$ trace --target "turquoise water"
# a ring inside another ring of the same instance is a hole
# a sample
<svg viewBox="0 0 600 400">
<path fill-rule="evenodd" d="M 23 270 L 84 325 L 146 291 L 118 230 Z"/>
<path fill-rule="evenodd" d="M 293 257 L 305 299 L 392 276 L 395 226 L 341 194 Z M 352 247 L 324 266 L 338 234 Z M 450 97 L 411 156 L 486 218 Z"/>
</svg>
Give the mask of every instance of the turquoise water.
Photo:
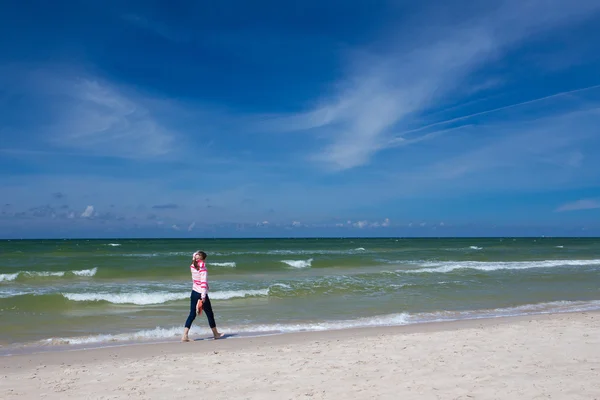
<svg viewBox="0 0 600 400">
<path fill-rule="evenodd" d="M 29 346 L 92 345 L 178 339 L 189 309 L 190 279 L 189 263 L 194 250 L 203 249 L 208 253 L 210 293 L 219 328 L 233 335 L 244 335 L 368 326 L 397 325 L 441 320 L 566 311 L 600 309 L 600 238 L 384 239 L 354 239 L 147 240 L 56 240 L 0 241 L 0 343 L 5 353 Z M 197 337 L 204 337 L 210 332 L 204 315 L 195 321 L 192 332 Z"/>
</svg>

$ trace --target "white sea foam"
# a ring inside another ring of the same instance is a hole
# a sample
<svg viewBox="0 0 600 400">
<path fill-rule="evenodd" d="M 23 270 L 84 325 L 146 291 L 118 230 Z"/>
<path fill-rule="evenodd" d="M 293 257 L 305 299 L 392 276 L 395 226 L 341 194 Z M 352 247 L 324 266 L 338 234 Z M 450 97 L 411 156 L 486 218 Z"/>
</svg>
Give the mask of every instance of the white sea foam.
<svg viewBox="0 0 600 400">
<path fill-rule="evenodd" d="M 361 247 L 354 249 L 356 251 L 366 251 L 365 248 Z"/>
<path fill-rule="evenodd" d="M 210 299 L 223 300 L 238 298 L 252 297 L 261 296 L 268 296 L 269 292 L 269 289 L 259 289 L 257 290 L 249 290 L 227 291 L 221 291 L 209 293 Z"/>
<path fill-rule="evenodd" d="M 513 316 L 539 314 L 594 311 L 600 309 L 600 300 L 593 300 L 591 301 L 559 301 L 542 303 L 528 304 L 512 307 L 490 309 L 461 311 L 444 311 L 416 314 L 414 316 L 415 322 L 432 322 L 452 320 L 491 318 Z"/>
<path fill-rule="evenodd" d="M 446 273 L 461 269 L 471 269 L 484 271 L 507 270 L 515 270 L 537 268 L 567 267 L 571 266 L 575 267 L 580 266 L 600 266 L 600 259 L 592 260 L 555 260 L 533 261 L 505 262 L 491 262 L 469 261 L 446 262 L 426 263 L 422 264 L 423 268 L 408 270 L 398 270 L 397 273 Z"/>
<path fill-rule="evenodd" d="M 63 296 L 68 299 L 74 301 L 106 301 L 115 304 L 131 304 L 142 305 L 161 304 L 170 301 L 177 300 L 181 300 L 189 297 L 189 293 L 151 292 L 146 293 L 142 292 L 134 292 L 130 293 L 62 293 Z"/>
<path fill-rule="evenodd" d="M 389 284 L 388 287 L 395 288 L 401 288 L 406 287 L 415 286 L 415 284 L 405 283 L 401 284 Z"/>
<path fill-rule="evenodd" d="M 270 286 L 273 287 L 278 287 L 286 289 L 292 289 L 292 287 L 288 284 L 280 283 L 276 283 Z"/>
<path fill-rule="evenodd" d="M 286 333 L 308 331 L 320 331 L 335 330 L 366 327 L 389 326 L 396 326 L 409 324 L 410 315 L 406 313 L 399 313 L 397 314 L 392 314 L 348 320 L 319 321 L 292 323 L 273 324 L 234 326 L 231 329 L 237 332 L 262 333 L 262 332 L 279 333 Z"/>
<path fill-rule="evenodd" d="M 6 279 L 3 279 L 8 281 L 15 280 L 20 276 L 31 277 L 63 277 L 66 273 L 63 271 L 19 271 L 18 273 L 10 274 L 6 274 Z"/>
<path fill-rule="evenodd" d="M 107 246 L 116 247 L 121 246 L 121 244 L 117 243 L 110 243 L 108 244 L 107 245 Z"/>
<path fill-rule="evenodd" d="M 163 328 L 158 327 L 150 330 L 144 330 L 136 332 L 120 334 L 113 334 L 95 335 L 82 337 L 62 338 L 52 338 L 42 341 L 43 344 L 50 345 L 62 345 L 66 344 L 75 345 L 96 344 L 101 343 L 122 342 L 135 341 L 133 342 L 174 338 L 181 335 L 181 327 Z M 197 334 L 199 330 L 195 327 L 191 327 L 190 334 Z"/>
<path fill-rule="evenodd" d="M 92 269 L 75 271 L 20 271 L 15 273 L 9 274 L 0 274 L 0 282 L 7 281 L 12 281 L 16 280 L 20 276 L 29 278 L 52 277 L 63 277 L 69 273 L 79 276 L 91 277 L 95 275 L 97 271 L 97 267 Z"/>
<path fill-rule="evenodd" d="M 224 267 L 228 267 L 232 268 L 236 267 L 236 263 L 234 262 L 209 262 L 211 263 L 207 263 L 211 266 Z"/>
<path fill-rule="evenodd" d="M 304 260 L 282 260 L 281 262 L 293 268 L 306 268 L 311 267 L 313 259 L 311 258 L 312 259 Z"/>
<path fill-rule="evenodd" d="M 95 268 L 82 270 L 78 270 L 70 271 L 75 275 L 88 277 L 95 276 L 97 272 L 97 267 L 93 267 Z"/>
<path fill-rule="evenodd" d="M 20 291 L 6 290 L 0 290 L 0 298 L 7 298 L 19 296 L 24 295 L 32 293 L 30 292 Z"/>
<path fill-rule="evenodd" d="M 229 325 L 227 330 L 222 331 L 226 334 L 246 334 L 243 336 L 255 336 L 307 331 L 322 331 L 366 327 L 396 326 L 420 323 L 502 317 L 511 316 L 569 312 L 580 312 L 600 310 L 600 301 L 562 301 L 523 305 L 514 307 L 463 311 L 446 311 L 410 314 L 406 313 L 392 314 L 348 320 L 312 321 L 293 323 L 265 324 Z M 176 340 L 181 334 L 181 327 L 174 327 L 166 328 L 158 327 L 153 329 L 121 334 L 108 334 L 66 338 L 50 338 L 41 342 L 47 345 L 63 345 L 67 344 L 76 345 L 147 341 Z M 190 332 L 191 336 L 210 336 L 210 331 L 206 328 L 193 326 Z"/>
<path fill-rule="evenodd" d="M 249 333 L 257 336 L 262 334 L 285 333 L 305 331 L 319 331 L 341 329 L 357 327 L 406 325 L 406 319 L 408 315 L 403 313 L 369 318 L 364 318 L 352 320 L 333 321 L 281 324 L 248 325 L 230 326 L 228 330 L 237 333 Z M 154 329 L 122 334 L 109 334 L 80 337 L 66 338 L 53 338 L 44 340 L 43 343 L 49 345 L 61 345 L 68 344 L 75 345 L 123 342 L 152 341 L 178 338 L 181 334 L 181 327 L 176 327 L 164 328 L 158 327 Z M 202 335 L 208 335 L 210 331 L 205 328 L 199 328 L 192 326 L 190 333 L 191 336 Z"/>
<path fill-rule="evenodd" d="M 53 272 L 47 271 L 25 271 L 20 273 L 24 275 L 32 277 L 62 277 L 66 274 L 65 273 L 64 271 L 57 271 Z"/>
<path fill-rule="evenodd" d="M 171 301 L 188 299 L 190 295 L 189 291 L 181 292 L 143 292 L 116 293 L 61 293 L 64 297 L 72 301 L 105 301 L 114 304 L 123 304 L 146 305 L 162 304 Z M 251 290 L 223 291 L 209 292 L 210 299 L 217 300 L 222 300 L 258 296 L 268 296 L 270 290 L 268 289 Z"/>
<path fill-rule="evenodd" d="M 474 246 L 472 246 L 468 247 L 473 250 L 480 250 L 484 249 L 482 247 Z"/>
<path fill-rule="evenodd" d="M 0 282 L 9 281 L 13 281 L 18 277 L 19 273 L 13 273 L 11 274 L 0 274 Z"/>
<path fill-rule="evenodd" d="M 564 248 L 564 246 L 560 245 L 554 247 L 558 248 Z"/>
</svg>

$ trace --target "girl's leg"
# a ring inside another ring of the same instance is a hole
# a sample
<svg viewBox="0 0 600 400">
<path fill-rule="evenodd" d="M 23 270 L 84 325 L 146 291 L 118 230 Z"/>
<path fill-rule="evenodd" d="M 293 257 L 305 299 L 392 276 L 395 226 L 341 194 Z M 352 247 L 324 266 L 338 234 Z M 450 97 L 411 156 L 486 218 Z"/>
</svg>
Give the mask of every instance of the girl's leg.
<svg viewBox="0 0 600 400">
<path fill-rule="evenodd" d="M 216 323 L 214 318 L 214 314 L 212 308 L 208 295 L 207 294 L 203 303 L 203 309 L 208 319 L 209 325 L 213 333 L 214 338 L 217 339 L 221 337 L 222 335 L 223 334 L 219 333 L 216 327 Z"/>
<path fill-rule="evenodd" d="M 191 327 L 192 323 L 196 317 L 196 304 L 200 298 L 200 294 L 192 290 L 190 298 L 190 312 L 186 321 L 182 341 L 189 341 L 188 333 Z"/>
</svg>

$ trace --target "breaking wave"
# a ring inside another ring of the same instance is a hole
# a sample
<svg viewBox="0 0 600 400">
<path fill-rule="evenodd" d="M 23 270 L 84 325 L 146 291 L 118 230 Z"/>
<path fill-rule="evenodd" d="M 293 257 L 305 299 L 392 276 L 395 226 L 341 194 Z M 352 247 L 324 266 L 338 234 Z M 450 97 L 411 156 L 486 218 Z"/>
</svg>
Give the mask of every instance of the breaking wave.
<svg viewBox="0 0 600 400">
<path fill-rule="evenodd" d="M 234 262 L 210 262 L 207 264 L 211 266 L 224 267 L 228 267 L 232 268 L 236 267 L 236 263 Z"/>
<path fill-rule="evenodd" d="M 509 270 L 516 270 L 536 268 L 545 268 L 577 266 L 600 266 L 600 259 L 594 259 L 592 260 L 555 260 L 533 261 L 503 262 L 459 261 L 461 262 L 441 262 L 425 263 L 421 264 L 424 268 L 405 270 L 399 270 L 396 272 L 405 273 L 446 273 L 462 269 L 470 269 L 484 271 Z"/>
<path fill-rule="evenodd" d="M 166 303 L 172 301 L 189 299 L 191 293 L 187 292 L 141 292 L 119 293 L 62 293 L 62 296 L 72 301 L 87 302 L 103 301 L 114 304 L 154 305 Z M 249 290 L 225 291 L 218 291 L 209 293 L 210 298 L 214 300 L 224 300 L 249 297 L 262 296 L 268 296 L 270 290 L 269 289 Z"/>
<path fill-rule="evenodd" d="M 97 272 L 97 268 L 81 270 L 65 271 L 20 271 L 15 273 L 9 274 L 0 274 L 0 282 L 4 282 L 13 281 L 20 279 L 29 279 L 49 277 L 60 277 L 71 276 L 90 277 L 94 276 Z"/>
<path fill-rule="evenodd" d="M 313 259 L 311 258 L 312 259 L 304 260 L 282 260 L 281 262 L 293 268 L 306 268 L 311 267 Z"/>
</svg>

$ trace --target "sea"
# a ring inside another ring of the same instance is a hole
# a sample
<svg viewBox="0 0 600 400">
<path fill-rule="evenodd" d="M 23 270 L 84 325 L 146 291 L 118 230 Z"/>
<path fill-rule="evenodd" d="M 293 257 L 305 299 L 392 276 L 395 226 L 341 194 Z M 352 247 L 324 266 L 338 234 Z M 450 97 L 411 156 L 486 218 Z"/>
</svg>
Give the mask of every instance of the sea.
<svg viewBox="0 0 600 400">
<path fill-rule="evenodd" d="M 179 341 L 190 306 L 191 279 L 190 266 L 192 253 L 198 249 L 206 251 L 211 300 L 219 329 L 231 338 L 364 327 L 393 326 L 434 322 L 548 313 L 600 310 L 600 238 L 466 238 L 212 239 L 0 240 L 0 356 L 33 351 L 45 351 L 171 341 Z M 205 314 L 195 319 L 190 335 L 194 340 L 211 337 Z"/>
</svg>

